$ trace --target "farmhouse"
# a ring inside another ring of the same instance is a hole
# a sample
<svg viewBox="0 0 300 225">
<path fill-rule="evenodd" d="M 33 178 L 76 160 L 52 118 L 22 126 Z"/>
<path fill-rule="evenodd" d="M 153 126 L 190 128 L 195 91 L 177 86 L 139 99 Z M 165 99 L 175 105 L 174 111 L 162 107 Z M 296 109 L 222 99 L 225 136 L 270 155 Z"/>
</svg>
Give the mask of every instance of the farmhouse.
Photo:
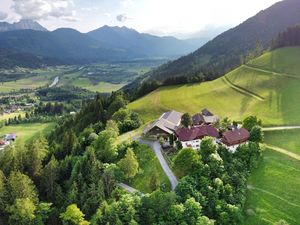
<svg viewBox="0 0 300 225">
<path fill-rule="evenodd" d="M 167 137 L 175 132 L 175 131 L 180 125 L 181 121 L 182 113 L 174 111 L 170 111 L 161 115 L 161 117 L 159 119 L 152 123 L 143 130 L 143 134 L 145 134 L 151 136 L 158 137 L 163 136 Z"/>
<path fill-rule="evenodd" d="M 235 128 L 237 129 L 230 130 L 223 133 L 223 136 L 221 140 L 223 144 L 225 144 L 230 151 L 235 152 L 237 148 L 240 144 L 245 143 L 249 140 L 250 136 L 250 133 L 244 128 Z"/>
<path fill-rule="evenodd" d="M 211 125 L 202 125 L 200 126 L 196 126 L 189 128 L 181 128 L 177 129 L 175 133 L 178 139 L 181 143 L 183 148 L 191 148 L 195 149 L 195 150 L 200 148 L 201 140 L 205 137 L 210 137 L 217 138 L 219 137 L 219 133 L 217 129 Z"/>
<path fill-rule="evenodd" d="M 210 112 L 208 109 L 203 109 L 201 112 L 196 114 L 192 117 L 192 121 L 194 126 L 204 124 L 214 124 L 218 122 L 219 121 L 219 117 Z"/>
</svg>

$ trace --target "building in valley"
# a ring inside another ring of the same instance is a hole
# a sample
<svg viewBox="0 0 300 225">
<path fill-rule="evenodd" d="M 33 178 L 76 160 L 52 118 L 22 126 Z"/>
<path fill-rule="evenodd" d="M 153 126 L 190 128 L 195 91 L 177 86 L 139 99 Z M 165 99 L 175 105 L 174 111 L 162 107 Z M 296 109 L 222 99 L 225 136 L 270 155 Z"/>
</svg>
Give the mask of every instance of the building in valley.
<svg viewBox="0 0 300 225">
<path fill-rule="evenodd" d="M 250 137 L 250 133 L 244 128 L 238 128 L 230 130 L 229 130 L 223 133 L 222 138 L 221 140 L 223 144 L 225 144 L 228 149 L 232 152 L 235 152 L 238 146 L 244 143 L 247 143 Z"/>
<path fill-rule="evenodd" d="M 161 117 L 157 120 L 149 125 L 143 130 L 143 134 L 148 136 L 155 137 L 157 138 L 162 136 L 166 138 L 170 135 L 174 134 L 178 127 L 180 126 L 181 122 L 182 113 L 175 111 L 170 111 L 161 115 Z"/>
<path fill-rule="evenodd" d="M 203 124 L 214 124 L 218 122 L 219 121 L 219 117 L 210 112 L 208 109 L 204 109 L 199 113 L 195 114 L 192 118 L 193 125 L 195 126 Z"/>
<path fill-rule="evenodd" d="M 199 126 L 195 126 L 188 128 L 180 128 L 175 131 L 176 136 L 177 138 L 181 143 L 183 148 L 191 148 L 195 149 L 195 150 L 200 148 L 201 140 L 205 137 L 212 137 L 216 139 L 219 137 L 219 133 L 217 129 L 214 126 L 210 125 L 203 125 Z"/>
</svg>

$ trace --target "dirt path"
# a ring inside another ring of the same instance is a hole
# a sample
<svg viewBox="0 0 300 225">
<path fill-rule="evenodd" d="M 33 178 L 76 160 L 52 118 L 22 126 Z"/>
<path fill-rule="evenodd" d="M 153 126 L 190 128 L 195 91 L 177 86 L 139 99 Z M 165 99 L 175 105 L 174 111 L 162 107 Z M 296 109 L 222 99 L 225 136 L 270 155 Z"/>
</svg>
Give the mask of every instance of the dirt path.
<svg viewBox="0 0 300 225">
<path fill-rule="evenodd" d="M 292 203 L 289 201 L 273 193 L 263 189 L 255 187 L 251 185 L 247 185 L 247 188 L 250 190 L 257 190 L 261 192 L 265 193 L 283 201 L 287 204 L 288 204 L 294 207 L 299 207 L 300 209 L 300 206 L 296 204 Z"/>
<path fill-rule="evenodd" d="M 265 131 L 270 131 L 285 130 L 300 129 L 300 126 L 298 125 L 294 125 L 296 126 L 282 126 L 268 127 L 264 127 L 262 128 L 264 132 Z"/>
<path fill-rule="evenodd" d="M 264 98 L 260 96 L 259 95 L 252 92 L 236 85 L 231 82 L 226 76 L 223 76 L 222 78 L 223 82 L 236 91 L 242 94 L 246 95 L 250 97 L 252 97 L 260 101 L 264 101 Z"/>
<path fill-rule="evenodd" d="M 300 160 L 300 155 L 297 154 L 289 151 L 285 149 L 274 146 L 268 145 L 265 146 L 270 149 L 281 153 L 293 158 L 297 160 Z"/>
<path fill-rule="evenodd" d="M 295 75 L 284 73 L 280 73 L 264 69 L 259 68 L 252 65 L 245 65 L 243 66 L 249 69 L 255 70 L 261 72 L 267 73 L 278 76 L 282 76 L 296 79 L 300 79 L 300 77 Z"/>
</svg>

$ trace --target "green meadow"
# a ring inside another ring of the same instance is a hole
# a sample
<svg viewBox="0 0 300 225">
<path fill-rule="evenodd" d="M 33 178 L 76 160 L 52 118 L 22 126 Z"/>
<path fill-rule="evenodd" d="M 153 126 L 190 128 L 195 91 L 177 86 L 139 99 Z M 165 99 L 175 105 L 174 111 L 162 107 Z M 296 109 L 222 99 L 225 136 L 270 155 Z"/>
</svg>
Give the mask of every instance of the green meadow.
<svg viewBox="0 0 300 225">
<path fill-rule="evenodd" d="M 74 86 L 89 90 L 89 91 L 103 93 L 108 93 L 119 90 L 121 88 L 127 84 L 125 83 L 115 84 L 107 82 L 101 82 L 94 84 L 87 78 L 84 78 L 80 77 L 76 79 L 71 83 L 73 84 Z"/>
<path fill-rule="evenodd" d="M 50 84 L 50 79 L 46 76 L 34 76 L 32 77 L 26 78 L 14 81 L 0 83 L 0 93 L 5 93 L 13 91 L 17 91 L 23 89 L 34 89 L 47 85 L 49 82 Z"/>
<path fill-rule="evenodd" d="M 55 127 L 55 123 L 30 123 L 28 124 L 24 124 L 5 126 L 1 128 L 0 129 L 0 137 L 6 134 L 12 133 L 16 133 L 17 137 L 17 141 L 26 143 L 30 141 L 34 138 L 40 134 L 46 135 Z"/>
<path fill-rule="evenodd" d="M 300 155 L 300 129 L 293 129 L 291 130 L 284 130 L 272 131 L 268 131 L 264 133 L 264 140 L 266 144 L 273 146 L 279 147 Z"/>
<path fill-rule="evenodd" d="M 25 112 L 23 111 L 19 112 L 17 112 L 13 113 L 0 115 L 0 122 L 4 120 L 7 120 L 11 118 L 18 117 L 20 114 L 22 118 L 23 117 L 25 116 Z"/>
<path fill-rule="evenodd" d="M 252 172 L 251 176 L 248 183 L 248 193 L 245 210 L 246 218 L 244 225 L 271 225 L 277 222 L 281 219 L 283 219 L 291 225 L 295 225 L 299 224 L 300 218 L 300 197 L 299 199 L 300 191 L 300 178 L 299 174 L 300 170 L 300 164 L 299 160 L 294 159 L 272 150 L 267 149 L 264 153 L 264 157 L 258 168 Z"/>
<path fill-rule="evenodd" d="M 300 64 L 295 61 L 300 58 L 300 47 L 296 48 L 286 48 L 280 49 L 267 53 L 243 66 L 236 69 L 229 73 L 224 77 L 213 81 L 196 84 L 192 84 L 162 87 L 130 104 L 129 108 L 134 110 L 141 114 L 145 122 L 153 120 L 165 111 L 173 109 L 183 112 L 188 112 L 192 114 L 197 112 L 206 107 L 216 114 L 222 117 L 227 116 L 235 120 L 241 120 L 247 116 L 252 115 L 256 115 L 263 120 L 264 125 L 291 125 L 300 124 L 300 104 L 297 103 L 300 96 Z M 284 72 L 279 74 L 280 70 Z"/>
</svg>

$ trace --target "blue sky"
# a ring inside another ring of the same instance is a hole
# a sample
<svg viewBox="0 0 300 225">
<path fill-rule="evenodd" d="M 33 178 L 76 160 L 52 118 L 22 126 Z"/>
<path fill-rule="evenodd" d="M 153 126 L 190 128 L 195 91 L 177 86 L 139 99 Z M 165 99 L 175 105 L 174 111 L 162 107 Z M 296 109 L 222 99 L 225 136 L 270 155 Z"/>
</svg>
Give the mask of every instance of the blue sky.
<svg viewBox="0 0 300 225">
<path fill-rule="evenodd" d="M 253 15 L 279 1 L 277 0 L 0 0 L 0 20 L 11 22 L 15 22 L 22 18 L 32 19 L 36 20 L 50 30 L 53 30 L 60 27 L 69 27 L 74 28 L 82 32 L 86 32 L 100 27 L 104 25 L 117 26 L 125 26 L 136 29 L 141 32 L 146 32 L 161 36 L 172 35 L 181 38 L 185 38 L 211 35 L 211 32 L 219 32 L 230 27 L 237 25 Z"/>
</svg>

